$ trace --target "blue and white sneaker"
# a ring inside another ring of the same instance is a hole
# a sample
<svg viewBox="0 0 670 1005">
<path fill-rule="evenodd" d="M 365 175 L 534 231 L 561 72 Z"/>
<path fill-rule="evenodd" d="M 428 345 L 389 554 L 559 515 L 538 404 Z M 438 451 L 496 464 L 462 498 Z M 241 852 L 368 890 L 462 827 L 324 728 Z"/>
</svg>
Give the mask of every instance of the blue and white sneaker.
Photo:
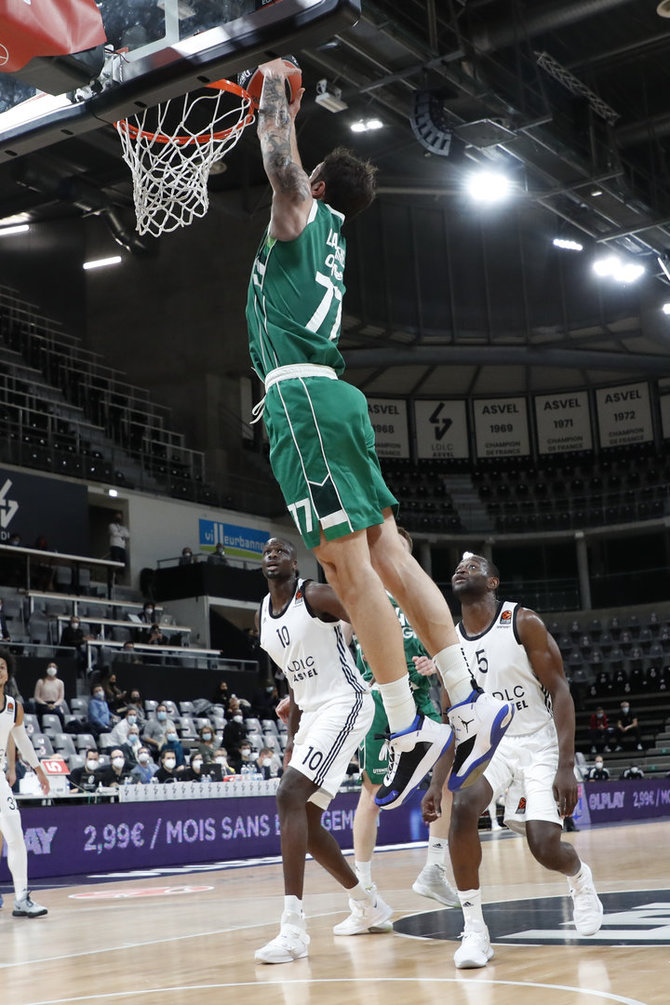
<svg viewBox="0 0 670 1005">
<path fill-rule="evenodd" d="M 375 797 L 375 803 L 383 809 L 391 809 L 400 806 L 410 795 L 453 741 L 454 734 L 450 726 L 434 720 L 418 713 L 415 720 L 408 729 L 399 733 L 390 734 L 388 738 L 389 766 L 383 782 Z"/>
<path fill-rule="evenodd" d="M 510 702 L 503 702 L 480 689 L 475 689 L 466 700 L 454 706 L 449 710 L 448 717 L 455 735 L 455 751 L 452 769 L 447 787 L 452 791 L 467 787 L 475 782 L 485 770 L 512 721 L 514 714 L 514 704 Z"/>
</svg>

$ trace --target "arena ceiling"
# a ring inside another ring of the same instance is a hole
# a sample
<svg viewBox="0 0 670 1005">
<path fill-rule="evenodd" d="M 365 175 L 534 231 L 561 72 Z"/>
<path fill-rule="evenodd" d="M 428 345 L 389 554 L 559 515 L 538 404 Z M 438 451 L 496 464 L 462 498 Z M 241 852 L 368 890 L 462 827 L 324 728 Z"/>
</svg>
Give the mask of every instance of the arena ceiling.
<svg viewBox="0 0 670 1005">
<path fill-rule="evenodd" d="M 353 380 L 370 393 L 417 394 L 528 392 L 670 375 L 670 319 L 660 310 L 670 291 L 660 260 L 670 251 L 670 3 L 656 0 L 376 0 L 364 0 L 359 23 L 297 54 L 302 66 L 307 94 L 298 129 L 304 163 L 317 162 L 328 147 L 343 142 L 368 155 L 379 166 L 379 206 L 356 224 L 342 343 Z M 24 211 L 34 220 L 102 212 L 128 247 L 142 251 L 132 232 L 132 192 L 114 128 L 107 126 L 0 165 L 0 218 Z M 227 170 L 211 179 L 211 196 L 238 217 L 266 207 L 268 195 L 255 137 L 249 129 L 227 162 Z M 477 166 L 502 170 L 512 178 L 514 194 L 506 208 L 476 209 L 463 193 L 466 175 Z M 592 259 L 608 252 L 644 266 L 643 280 L 623 287 L 593 278 Z M 335 114 L 313 101 L 321 82 L 348 107 Z M 583 253 L 560 252 L 550 244 L 554 235 L 583 243 Z M 352 135 L 351 122 L 379 118 L 383 128 Z M 370 277 L 370 260 L 383 264 L 384 278 Z"/>
</svg>

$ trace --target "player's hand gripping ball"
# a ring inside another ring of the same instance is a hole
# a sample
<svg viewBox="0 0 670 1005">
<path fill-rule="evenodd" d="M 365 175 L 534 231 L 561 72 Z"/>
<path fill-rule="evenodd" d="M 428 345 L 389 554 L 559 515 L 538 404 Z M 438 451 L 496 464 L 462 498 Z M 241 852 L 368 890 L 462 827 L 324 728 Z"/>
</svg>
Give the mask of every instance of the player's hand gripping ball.
<svg viewBox="0 0 670 1005">
<path fill-rule="evenodd" d="M 264 75 L 259 66 L 243 71 L 238 76 L 238 83 L 251 95 L 254 111 L 258 108 L 262 91 Z M 280 58 L 289 72 L 285 80 L 287 101 L 290 104 L 295 100 L 302 85 L 302 75 L 300 67 L 295 57 L 289 55 Z"/>
</svg>

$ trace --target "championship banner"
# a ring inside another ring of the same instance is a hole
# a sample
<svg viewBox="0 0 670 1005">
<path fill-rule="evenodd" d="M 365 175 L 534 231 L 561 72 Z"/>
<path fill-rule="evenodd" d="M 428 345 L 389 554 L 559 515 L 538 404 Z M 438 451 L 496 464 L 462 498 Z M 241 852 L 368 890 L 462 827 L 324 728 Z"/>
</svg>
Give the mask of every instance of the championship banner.
<svg viewBox="0 0 670 1005">
<path fill-rule="evenodd" d="M 376 452 L 379 457 L 410 458 L 407 418 L 407 406 L 405 401 L 401 399 L 368 398 L 368 410 L 371 423 L 375 432 L 375 442 Z"/>
<path fill-rule="evenodd" d="M 511 456 L 527 456 L 530 452 L 530 447 L 526 401 L 524 397 L 511 398 L 477 399 L 473 400 L 473 409 L 475 428 L 477 458 Z"/>
<path fill-rule="evenodd" d="M 568 393 L 536 396 L 534 400 L 537 430 L 538 448 L 540 454 L 552 454 L 580 450 L 592 450 L 592 440 L 588 394 L 586 391 Z"/>
<path fill-rule="evenodd" d="M 598 389 L 596 396 L 600 445 L 604 448 L 653 441 L 653 434 L 649 389 L 645 382 Z"/>
<path fill-rule="evenodd" d="M 417 452 L 419 458 L 434 459 L 469 458 L 468 430 L 465 400 L 451 400 L 437 399 L 415 401 L 414 406 Z"/>
</svg>

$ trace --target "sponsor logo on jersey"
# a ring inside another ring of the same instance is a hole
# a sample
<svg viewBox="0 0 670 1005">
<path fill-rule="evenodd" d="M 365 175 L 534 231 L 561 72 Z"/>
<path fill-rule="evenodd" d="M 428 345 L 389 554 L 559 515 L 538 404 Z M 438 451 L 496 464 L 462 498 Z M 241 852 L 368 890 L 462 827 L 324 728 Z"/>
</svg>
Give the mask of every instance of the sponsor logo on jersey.
<svg viewBox="0 0 670 1005">
<path fill-rule="evenodd" d="M 511 622 L 512 618 L 512 612 L 508 610 L 503 611 L 500 617 L 500 623 L 505 624 Z"/>
<path fill-rule="evenodd" d="M 526 797 L 521 797 L 519 801 L 516 809 L 514 814 L 524 814 L 526 810 L 527 800 L 526 802 Z"/>
<path fill-rule="evenodd" d="M 298 606 L 304 602 L 304 597 L 302 589 L 299 588 L 296 593 L 294 598 L 294 602 L 295 606 Z"/>
</svg>

